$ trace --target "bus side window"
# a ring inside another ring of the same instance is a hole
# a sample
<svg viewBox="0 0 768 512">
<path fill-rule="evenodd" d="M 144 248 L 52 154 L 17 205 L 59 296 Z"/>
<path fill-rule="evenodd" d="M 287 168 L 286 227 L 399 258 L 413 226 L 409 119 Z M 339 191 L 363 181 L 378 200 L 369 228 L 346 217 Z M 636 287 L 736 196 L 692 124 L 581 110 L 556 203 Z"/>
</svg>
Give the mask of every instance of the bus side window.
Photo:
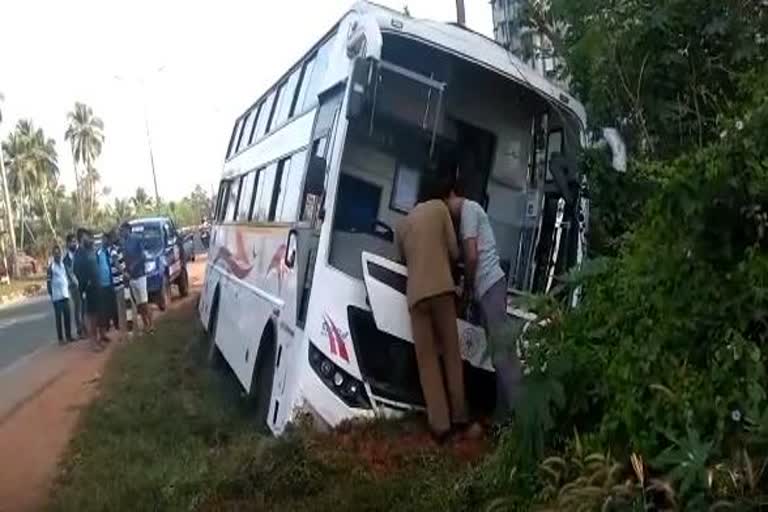
<svg viewBox="0 0 768 512">
<path fill-rule="evenodd" d="M 227 152 L 226 158 L 229 159 L 234 155 L 236 147 L 237 138 L 240 130 L 241 124 L 241 120 L 239 117 L 235 122 L 228 147 Z"/>
<path fill-rule="evenodd" d="M 291 156 L 280 161 L 277 168 L 277 172 L 274 180 L 274 184 L 269 209 L 268 221 L 275 221 L 277 217 L 278 208 L 280 205 L 280 199 L 284 197 L 283 191 L 286 185 L 285 180 L 289 169 Z"/>
<path fill-rule="evenodd" d="M 274 162 L 268 166 L 262 171 L 259 179 L 257 192 L 258 196 L 255 202 L 253 217 L 255 221 L 264 222 L 270 220 L 268 217 L 271 205 L 275 183 L 275 179 L 277 171 L 278 163 Z"/>
<path fill-rule="evenodd" d="M 249 218 L 251 210 L 253 186 L 256 171 L 252 171 L 243 176 L 240 194 L 238 211 L 236 220 L 239 222 L 246 222 Z"/>
<path fill-rule="evenodd" d="M 293 155 L 290 160 L 290 166 L 285 168 L 283 181 L 285 185 L 280 191 L 281 197 L 279 201 L 278 213 L 277 217 L 280 222 L 293 222 L 297 220 L 302 183 L 306 166 L 308 151 L 302 151 Z"/>
<path fill-rule="evenodd" d="M 227 207 L 223 221 L 234 221 L 236 217 L 239 195 L 240 190 L 242 182 L 241 178 L 239 177 L 231 182 L 230 189 L 229 197 L 227 203 Z"/>
<path fill-rule="evenodd" d="M 217 203 L 215 211 L 215 220 L 219 222 L 223 220 L 229 198 L 229 191 L 231 182 L 227 180 L 221 180 Z"/>
<path fill-rule="evenodd" d="M 313 168 L 313 162 L 319 162 L 319 158 L 325 160 L 327 151 L 328 139 L 326 135 L 313 142 L 307 179 L 305 182 L 304 189 L 301 200 L 301 214 L 300 219 L 303 221 L 311 221 L 318 212 L 320 199 L 323 193 L 317 194 L 318 190 L 311 190 L 313 187 L 307 186 L 316 181 L 316 176 L 310 176 L 310 173 L 320 172 Z"/>
</svg>

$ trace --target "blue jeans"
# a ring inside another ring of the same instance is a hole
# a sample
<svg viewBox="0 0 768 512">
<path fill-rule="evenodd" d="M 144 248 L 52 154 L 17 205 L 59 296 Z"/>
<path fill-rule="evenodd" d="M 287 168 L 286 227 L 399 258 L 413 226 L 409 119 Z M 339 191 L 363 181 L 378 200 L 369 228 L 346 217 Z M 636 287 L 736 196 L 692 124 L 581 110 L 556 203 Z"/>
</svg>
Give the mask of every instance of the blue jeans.
<svg viewBox="0 0 768 512">
<path fill-rule="evenodd" d="M 64 299 L 53 301 L 53 305 L 55 312 L 55 321 L 58 340 L 61 343 L 72 339 L 71 332 L 71 327 L 69 299 L 65 298 Z"/>
</svg>

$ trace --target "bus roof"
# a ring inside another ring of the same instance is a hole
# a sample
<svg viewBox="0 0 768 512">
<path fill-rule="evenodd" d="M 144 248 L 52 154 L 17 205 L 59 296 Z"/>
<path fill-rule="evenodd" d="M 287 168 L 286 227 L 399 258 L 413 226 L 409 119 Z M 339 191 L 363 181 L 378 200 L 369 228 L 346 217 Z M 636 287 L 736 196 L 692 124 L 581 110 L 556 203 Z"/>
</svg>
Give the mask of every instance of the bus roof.
<svg viewBox="0 0 768 512">
<path fill-rule="evenodd" d="M 459 56 L 496 72 L 519 83 L 542 96 L 558 107 L 569 111 L 578 118 L 582 126 L 586 126 L 586 112 L 582 104 L 567 92 L 554 84 L 492 39 L 459 25 L 415 18 L 368 1 L 362 0 L 356 3 L 352 10 L 360 13 L 374 15 L 382 32 L 404 36 L 438 48 L 442 50 Z"/>
</svg>

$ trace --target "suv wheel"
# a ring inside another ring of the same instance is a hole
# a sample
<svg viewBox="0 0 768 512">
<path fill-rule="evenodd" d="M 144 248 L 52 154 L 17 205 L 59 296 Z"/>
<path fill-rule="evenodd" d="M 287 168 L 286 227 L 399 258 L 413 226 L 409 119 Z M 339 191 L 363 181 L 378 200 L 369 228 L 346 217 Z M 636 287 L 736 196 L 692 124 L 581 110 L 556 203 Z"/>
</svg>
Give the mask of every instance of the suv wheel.
<svg viewBox="0 0 768 512">
<path fill-rule="evenodd" d="M 177 279 L 177 283 L 179 291 L 181 297 L 187 297 L 189 293 L 189 279 L 188 272 L 186 266 L 183 266 L 179 276 Z"/>
<path fill-rule="evenodd" d="M 161 311 L 165 311 L 170 303 L 171 298 L 170 295 L 170 287 L 168 282 L 168 278 L 164 276 L 162 281 L 161 288 L 159 292 L 158 302 L 158 306 Z"/>
</svg>

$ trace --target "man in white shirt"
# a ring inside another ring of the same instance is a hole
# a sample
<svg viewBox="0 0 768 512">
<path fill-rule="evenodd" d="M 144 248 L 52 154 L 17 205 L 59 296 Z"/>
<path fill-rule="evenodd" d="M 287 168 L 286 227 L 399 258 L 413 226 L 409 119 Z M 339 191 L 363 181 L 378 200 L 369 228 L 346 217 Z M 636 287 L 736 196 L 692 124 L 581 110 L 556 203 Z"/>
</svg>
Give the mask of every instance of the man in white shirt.
<svg viewBox="0 0 768 512">
<path fill-rule="evenodd" d="M 483 324 L 485 328 L 492 360 L 496 372 L 497 392 L 496 421 L 504 421 L 511 414 L 518 398 L 522 376 L 520 361 L 517 355 L 515 337 L 507 318 L 506 309 L 507 283 L 505 274 L 501 267 L 494 234 L 488 216 L 481 205 L 474 201 L 465 198 L 455 184 L 453 189 L 445 200 L 454 220 L 459 226 L 459 233 L 462 244 L 465 269 L 465 296 L 468 304 L 475 303 L 479 306 Z"/>
<path fill-rule="evenodd" d="M 53 250 L 53 258 L 48 268 L 47 275 L 47 288 L 53 304 L 55 312 L 55 320 L 57 333 L 59 344 L 74 341 L 71 334 L 71 324 L 69 300 L 70 300 L 70 279 L 71 274 L 69 270 L 62 260 L 62 256 L 61 249 L 56 245 Z"/>
</svg>

